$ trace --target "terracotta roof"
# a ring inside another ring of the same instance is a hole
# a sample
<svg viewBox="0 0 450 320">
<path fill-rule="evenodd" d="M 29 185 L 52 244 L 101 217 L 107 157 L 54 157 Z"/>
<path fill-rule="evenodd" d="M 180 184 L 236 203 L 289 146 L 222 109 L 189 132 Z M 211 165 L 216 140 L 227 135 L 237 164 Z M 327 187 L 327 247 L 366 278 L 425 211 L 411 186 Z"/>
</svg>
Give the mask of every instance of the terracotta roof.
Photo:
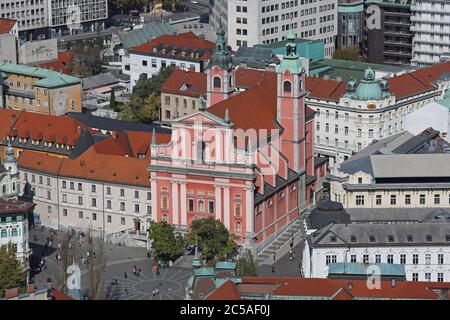
<svg viewBox="0 0 450 320">
<path fill-rule="evenodd" d="M 248 89 L 252 87 L 260 84 L 265 81 L 274 81 L 276 78 L 276 74 L 273 72 L 246 68 L 238 67 L 235 72 L 236 82 L 236 86 L 240 88 Z"/>
<path fill-rule="evenodd" d="M 0 109 L 0 141 L 3 141 L 5 137 L 19 117 L 21 112 L 16 110 L 8 109 Z"/>
<path fill-rule="evenodd" d="M 236 286 L 232 281 L 228 280 L 222 284 L 219 288 L 219 290 L 214 290 L 211 294 L 207 296 L 206 300 L 241 300 L 241 297 L 239 292 Z"/>
<path fill-rule="evenodd" d="M 388 79 L 389 88 L 391 92 L 395 95 L 397 99 L 404 98 L 413 95 L 429 91 L 436 87 L 432 83 L 440 78 L 442 74 L 450 72 L 450 62 L 442 64 L 438 64 L 430 67 L 419 69 L 419 70 L 401 75 Z"/>
<path fill-rule="evenodd" d="M 53 156 L 26 150 L 21 154 L 18 160 L 18 167 L 38 171 L 42 171 L 63 177 L 69 177 L 107 182 L 120 184 L 135 185 L 149 187 L 149 174 L 147 170 L 149 160 L 135 158 L 123 156 L 96 153 L 95 146 L 93 146 L 76 159 L 64 159 Z"/>
<path fill-rule="evenodd" d="M 58 59 L 51 61 L 39 64 L 38 67 L 49 69 L 54 71 L 61 72 L 66 74 L 70 74 L 70 73 L 67 67 L 68 64 L 72 59 L 73 54 L 70 52 L 59 52 L 58 55 Z"/>
<path fill-rule="evenodd" d="M 132 156 L 130 152 L 129 147 L 128 149 L 123 145 L 122 145 L 110 135 L 101 141 L 94 144 L 93 147 L 97 153 L 102 154 L 112 155 L 127 156 Z"/>
<path fill-rule="evenodd" d="M 0 34 L 10 33 L 17 21 L 12 19 L 0 18 Z"/>
<path fill-rule="evenodd" d="M 66 116 L 57 116 L 47 115 L 30 112 L 21 112 L 20 115 L 15 123 L 13 129 L 12 127 L 6 135 L 17 136 L 23 138 L 41 138 L 46 141 L 50 141 L 62 144 L 66 144 L 74 146 L 81 132 L 81 129 L 85 128 L 85 124 Z M 2 109 L 0 112 L 0 119 L 4 117 L 3 114 L 6 113 L 6 117 L 10 118 L 12 116 L 8 115 L 8 110 Z"/>
<path fill-rule="evenodd" d="M 161 92 L 174 94 L 194 97 L 198 98 L 205 95 L 206 91 L 207 79 L 206 74 L 201 72 L 186 71 L 179 69 L 175 69 L 167 79 L 161 87 Z"/>
<path fill-rule="evenodd" d="M 0 198 L 0 215 L 4 214 L 19 213 L 25 213 L 31 210 L 31 209 L 36 205 L 32 203 L 19 200 L 8 199 Z"/>
<path fill-rule="evenodd" d="M 341 82 L 333 80 L 327 80 L 322 78 L 310 77 L 306 77 L 305 83 L 305 87 L 308 92 L 309 90 L 309 96 L 307 97 L 338 102 L 341 97 L 346 92 L 347 82 Z"/>
<path fill-rule="evenodd" d="M 200 60 L 202 61 L 209 60 L 212 55 L 215 44 L 209 41 L 201 39 L 191 32 L 174 35 L 164 35 L 149 42 L 130 49 L 130 53 L 141 54 L 153 56 L 176 57 L 185 60 Z M 191 52 L 199 53 L 198 58 L 193 58 L 190 56 Z M 182 55 L 182 51 L 188 52 L 184 58 Z M 162 49 L 167 49 L 167 53 L 162 53 Z M 176 50 L 175 54 L 172 54 L 171 50 Z M 153 52 L 155 48 L 158 52 Z"/>
<path fill-rule="evenodd" d="M 273 291 L 273 295 L 282 296 L 326 297 L 342 298 L 347 299 L 351 296 L 358 298 L 376 298 L 399 299 L 438 299 L 438 295 L 430 289 L 433 288 L 446 288 L 450 289 L 450 283 L 424 282 L 397 281 L 394 288 L 390 281 L 381 281 L 381 287 L 379 290 L 375 289 L 368 289 L 366 280 L 319 279 L 297 278 L 252 278 L 248 277 L 242 279 L 242 284 L 262 284 L 264 285 L 277 283 L 282 284 Z M 343 289 L 347 290 L 347 294 L 339 293 Z M 239 288 L 241 284 L 236 287 L 241 292 Z"/>
<path fill-rule="evenodd" d="M 235 129 L 244 129 L 242 130 L 253 129 L 257 130 L 262 129 L 275 129 L 277 128 L 275 124 L 277 107 L 277 93 L 276 95 L 277 85 L 275 78 L 273 81 L 266 81 L 260 85 L 252 88 L 252 89 L 231 97 L 208 108 L 206 111 L 224 119 L 226 109 L 228 109 L 230 119 L 233 124 Z"/>
<path fill-rule="evenodd" d="M 54 156 L 50 156 L 45 154 L 28 150 L 24 150 L 21 154 L 18 159 L 18 167 L 47 173 L 55 175 L 57 174 L 62 164 L 63 158 L 58 157 Z"/>
<path fill-rule="evenodd" d="M 150 157 L 149 150 L 150 152 L 150 146 L 152 139 L 152 132 L 134 131 L 126 131 L 125 133 L 127 136 L 132 152 L 133 156 L 136 157 L 140 154 L 144 154 L 148 157 Z M 156 144 L 163 144 L 171 142 L 171 133 L 156 133 Z"/>
</svg>

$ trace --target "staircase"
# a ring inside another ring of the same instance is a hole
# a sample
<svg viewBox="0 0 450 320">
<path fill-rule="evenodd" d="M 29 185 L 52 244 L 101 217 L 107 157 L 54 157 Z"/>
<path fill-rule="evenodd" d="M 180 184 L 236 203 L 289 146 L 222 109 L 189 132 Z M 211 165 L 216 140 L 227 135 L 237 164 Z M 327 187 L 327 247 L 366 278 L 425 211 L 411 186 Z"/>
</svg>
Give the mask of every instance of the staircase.
<svg viewBox="0 0 450 320">
<path fill-rule="evenodd" d="M 271 264 L 274 262 L 273 255 L 274 251 L 276 252 L 275 261 L 282 257 L 282 256 L 288 252 L 290 248 L 289 244 L 294 234 L 294 246 L 298 244 L 305 235 L 306 231 L 303 218 L 299 218 L 290 225 L 279 235 L 273 240 L 271 244 L 267 246 L 264 250 L 257 255 L 256 261 L 259 265 L 264 264 Z"/>
</svg>

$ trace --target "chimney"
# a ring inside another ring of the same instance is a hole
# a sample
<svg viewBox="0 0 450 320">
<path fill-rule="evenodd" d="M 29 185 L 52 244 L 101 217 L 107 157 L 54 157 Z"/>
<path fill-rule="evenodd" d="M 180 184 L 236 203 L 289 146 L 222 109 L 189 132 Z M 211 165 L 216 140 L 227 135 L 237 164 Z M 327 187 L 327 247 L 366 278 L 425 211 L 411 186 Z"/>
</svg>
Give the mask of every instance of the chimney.
<svg viewBox="0 0 450 320">
<path fill-rule="evenodd" d="M 394 288 L 396 287 L 396 280 L 397 279 L 393 278 L 391 280 L 391 287 Z"/>
<path fill-rule="evenodd" d="M 350 283 L 352 282 L 348 283 L 347 289 L 349 290 L 347 291 L 351 291 L 353 287 L 352 283 Z"/>
</svg>

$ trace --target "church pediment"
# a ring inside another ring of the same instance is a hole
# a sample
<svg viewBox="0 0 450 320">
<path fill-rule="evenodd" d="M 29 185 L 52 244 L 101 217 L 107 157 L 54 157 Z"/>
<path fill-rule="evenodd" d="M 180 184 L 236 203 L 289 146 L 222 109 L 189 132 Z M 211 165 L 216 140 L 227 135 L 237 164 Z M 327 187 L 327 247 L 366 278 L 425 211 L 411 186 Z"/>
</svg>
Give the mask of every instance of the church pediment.
<svg viewBox="0 0 450 320">
<path fill-rule="evenodd" d="M 176 124 L 180 125 L 181 124 L 191 125 L 196 124 L 201 124 L 205 126 L 214 126 L 229 127 L 230 123 L 225 122 L 224 120 L 219 117 L 208 112 L 202 111 L 204 112 L 198 112 L 179 118 L 175 121 L 172 122 L 172 125 Z"/>
</svg>

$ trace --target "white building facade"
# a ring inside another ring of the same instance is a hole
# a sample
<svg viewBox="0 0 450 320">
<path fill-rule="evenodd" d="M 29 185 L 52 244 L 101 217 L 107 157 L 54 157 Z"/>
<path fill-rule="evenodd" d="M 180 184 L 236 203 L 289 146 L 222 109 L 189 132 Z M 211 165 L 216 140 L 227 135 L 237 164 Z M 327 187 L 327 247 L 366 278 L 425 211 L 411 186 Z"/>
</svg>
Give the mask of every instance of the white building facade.
<svg viewBox="0 0 450 320">
<path fill-rule="evenodd" d="M 346 91 L 340 95 L 337 99 L 331 100 L 318 96 L 312 95 L 308 96 L 306 102 L 308 106 L 317 112 L 316 117 L 315 147 L 319 155 L 330 157 L 330 166 L 337 165 L 349 158 L 355 152 L 359 152 L 375 139 L 381 139 L 403 131 L 405 116 L 419 109 L 423 106 L 433 101 L 442 99 L 446 91 L 450 86 L 450 79 L 442 79 L 437 81 L 429 89 L 424 91 L 423 87 L 409 94 L 396 95 L 395 91 L 390 89 L 390 83 L 395 84 L 395 90 L 398 91 L 398 84 L 401 84 L 408 75 L 403 75 L 386 80 L 376 80 L 372 69 L 367 69 L 364 78 L 358 85 L 353 81 L 348 81 Z M 337 82 L 330 85 L 337 86 Z"/>
<path fill-rule="evenodd" d="M 249 1 L 239 0 L 229 0 L 227 9 L 228 15 L 227 20 L 228 26 L 227 30 L 228 42 L 234 51 L 239 47 L 244 45 L 249 47 L 259 44 L 267 44 L 285 40 L 289 31 L 294 31 L 301 39 L 322 40 L 325 45 L 325 57 L 331 58 L 334 52 L 335 44 L 335 39 L 337 35 L 337 0 L 298 0 L 288 1 L 266 0 Z"/>
<path fill-rule="evenodd" d="M 411 4 L 411 10 L 412 14 L 411 19 L 411 30 L 413 33 L 412 63 L 420 66 L 424 66 L 439 63 L 442 54 L 448 54 L 450 51 L 450 2 L 445 0 L 413 0 Z"/>
</svg>

